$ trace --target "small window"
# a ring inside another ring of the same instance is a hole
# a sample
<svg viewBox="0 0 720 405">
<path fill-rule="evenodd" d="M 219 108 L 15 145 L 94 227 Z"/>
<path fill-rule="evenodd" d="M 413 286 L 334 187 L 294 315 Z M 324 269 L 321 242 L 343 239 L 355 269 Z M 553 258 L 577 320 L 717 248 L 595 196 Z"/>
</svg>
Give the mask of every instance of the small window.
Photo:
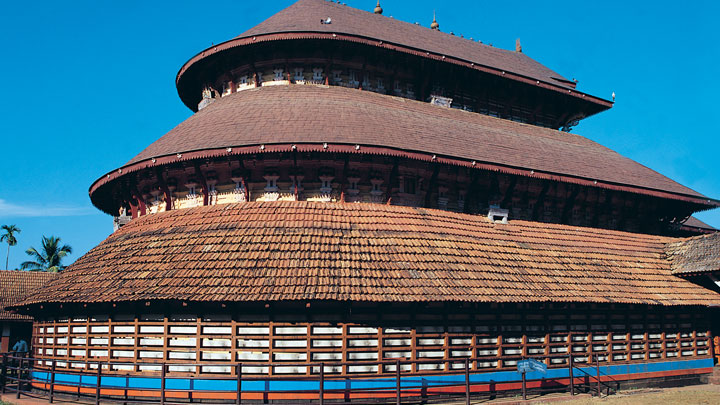
<svg viewBox="0 0 720 405">
<path fill-rule="evenodd" d="M 377 80 L 377 86 L 378 90 L 382 90 L 385 89 L 384 83 L 384 79 L 380 77 L 379 77 L 375 80 Z"/>
<path fill-rule="evenodd" d="M 405 177 L 404 180 L 404 193 L 409 194 L 416 194 L 416 179 L 411 177 Z"/>
</svg>

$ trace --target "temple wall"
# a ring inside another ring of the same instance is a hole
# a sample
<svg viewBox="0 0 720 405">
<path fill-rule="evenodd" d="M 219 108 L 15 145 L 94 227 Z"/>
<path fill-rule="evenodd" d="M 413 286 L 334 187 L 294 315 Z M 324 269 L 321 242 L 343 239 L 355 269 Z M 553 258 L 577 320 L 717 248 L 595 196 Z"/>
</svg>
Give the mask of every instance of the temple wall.
<svg viewBox="0 0 720 405">
<path fill-rule="evenodd" d="M 465 358 L 471 358 L 470 368 L 474 373 L 515 370 L 519 358 L 553 356 L 544 360 L 550 368 L 568 368 L 568 355 L 572 353 L 576 366 L 588 365 L 596 355 L 603 366 L 706 359 L 711 359 L 709 324 L 703 311 L 687 309 L 618 306 L 612 309 L 587 306 L 552 306 L 539 310 L 531 305 L 500 305 L 483 311 L 461 311 L 442 313 L 443 305 L 413 313 L 402 312 L 356 311 L 346 315 L 292 312 L 200 314 L 196 312 L 157 314 L 150 313 L 57 317 L 35 321 L 33 335 L 34 358 L 55 359 L 57 369 L 97 369 L 95 362 L 107 362 L 110 373 L 145 375 L 158 372 L 162 362 L 169 363 L 168 372 L 180 375 L 232 375 L 234 363 L 243 362 L 243 375 L 312 375 L 318 373 L 317 366 L 285 366 L 284 363 L 327 363 L 326 374 L 383 376 L 394 372 L 395 365 L 353 365 L 351 362 L 449 360 L 446 364 L 403 364 L 402 372 L 417 373 L 463 369 Z M 345 365 L 331 366 L 334 362 L 349 362 Z"/>
</svg>

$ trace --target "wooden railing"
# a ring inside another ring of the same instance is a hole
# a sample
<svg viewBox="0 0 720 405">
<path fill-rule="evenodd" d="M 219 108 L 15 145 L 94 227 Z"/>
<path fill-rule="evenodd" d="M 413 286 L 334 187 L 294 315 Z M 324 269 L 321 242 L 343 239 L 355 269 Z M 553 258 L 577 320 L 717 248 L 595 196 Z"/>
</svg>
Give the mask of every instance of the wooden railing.
<svg viewBox="0 0 720 405">
<path fill-rule="evenodd" d="M 401 404 L 405 401 L 431 401 L 437 398 L 462 400 L 469 405 L 472 399 L 486 399 L 501 394 L 496 391 L 478 387 L 490 384 L 486 382 L 473 382 L 471 377 L 485 372 L 471 372 L 470 363 L 478 359 L 411 361 L 407 360 L 352 362 L 353 365 L 375 365 L 379 367 L 394 367 L 394 377 L 377 378 L 327 375 L 325 370 L 347 365 L 347 362 L 287 363 L 282 365 L 310 367 L 318 372 L 310 376 L 277 375 L 260 377 L 243 375 L 243 363 L 233 363 L 234 376 L 203 376 L 177 377 L 169 376 L 169 363 L 146 363 L 161 367 L 160 371 L 129 376 L 108 370 L 108 362 L 91 362 L 95 371 L 94 375 L 85 370 L 56 370 L 56 360 L 41 359 L 26 357 L 24 353 L 4 353 L 2 357 L 2 365 L 0 371 L 0 384 L 3 393 L 15 393 L 17 399 L 24 395 L 39 398 L 46 398 L 51 404 L 55 401 L 61 386 L 63 399 L 80 403 L 121 402 L 125 404 L 136 403 L 152 403 L 167 404 L 192 402 L 199 392 L 206 393 L 203 403 L 234 404 L 250 403 L 249 398 L 253 394 L 265 399 L 279 391 L 271 391 L 267 382 L 261 391 L 244 389 L 243 385 L 252 381 L 277 382 L 309 381 L 317 383 L 317 389 L 281 390 L 283 394 L 301 395 L 305 398 L 302 403 L 328 404 L 349 402 L 354 398 L 361 398 L 362 403 L 377 402 Z M 568 392 L 572 395 L 582 392 L 600 396 L 604 390 L 608 396 L 618 385 L 605 382 L 612 377 L 601 375 L 599 361 L 594 361 L 594 373 L 575 366 L 571 355 L 536 356 L 540 361 L 549 358 L 568 358 L 567 364 L 550 370 L 567 369 L 567 377 L 544 379 L 545 384 L 530 390 L 526 389 L 524 377 L 522 381 L 522 393 L 524 400 L 528 394 L 541 395 L 550 392 Z M 178 379 L 194 381 L 201 380 L 226 381 L 234 389 L 211 390 L 197 390 L 192 382 L 186 390 L 168 387 L 167 380 Z M 140 389 L 103 383 L 103 377 L 127 377 L 160 379 L 159 388 L 144 387 Z M 356 382 L 361 381 L 384 381 L 388 386 L 341 388 L 326 388 L 333 381 Z M 412 364 L 445 364 L 448 371 L 403 372 L 403 367 Z M 431 379 L 435 377 L 450 375 L 463 376 L 453 381 L 449 381 L 420 386 L 403 378 L 414 377 Z M 208 402 L 207 396 L 208 392 L 217 394 L 216 402 Z M 172 402 L 177 396 L 172 393 L 181 393 L 185 397 L 183 402 Z M 457 369 L 446 363 L 463 363 L 464 367 Z M 78 376 L 75 383 L 67 381 L 67 375 Z M 59 383 L 55 378 L 62 374 L 65 380 Z M 46 378 L 39 378 L 32 373 L 43 373 Z M 283 403 L 293 403 L 293 400 L 284 400 Z M 227 367 L 228 363 L 216 364 Z"/>
</svg>

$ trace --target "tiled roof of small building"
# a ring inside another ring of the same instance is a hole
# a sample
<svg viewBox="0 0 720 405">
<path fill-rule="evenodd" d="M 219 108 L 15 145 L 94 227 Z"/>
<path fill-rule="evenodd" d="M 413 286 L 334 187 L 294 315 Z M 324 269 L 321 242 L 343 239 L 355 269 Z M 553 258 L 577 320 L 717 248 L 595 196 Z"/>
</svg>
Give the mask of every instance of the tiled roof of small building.
<svg viewBox="0 0 720 405">
<path fill-rule="evenodd" d="M 598 229 L 520 221 L 503 224 L 492 222 L 485 217 L 430 209 L 359 203 L 258 202 L 198 207 L 149 215 L 133 220 L 67 268 L 61 275 L 25 301 L 23 305 L 52 302 L 108 302 L 150 300 L 173 300 L 231 302 L 309 301 L 316 300 L 393 302 L 579 302 L 690 305 L 720 304 L 720 295 L 672 275 L 664 247 L 672 238 Z"/>
<path fill-rule="evenodd" d="M 716 232 L 711 234 L 692 237 L 687 239 L 669 244 L 666 250 L 671 262 L 672 273 L 685 275 L 712 272 L 720 272 L 720 232 Z"/>
<path fill-rule="evenodd" d="M 0 270 L 0 320 L 31 320 L 31 317 L 10 312 L 4 310 L 5 307 L 12 305 L 19 301 L 26 296 L 34 292 L 45 283 L 57 276 L 57 273 L 36 272 L 9 270 Z"/>
<path fill-rule="evenodd" d="M 380 15 L 324 0 L 300 0 L 237 37 L 246 38 L 265 34 L 284 33 L 315 32 L 346 34 L 383 41 L 415 49 L 453 57 L 500 70 L 514 73 L 530 78 L 566 88 L 575 88 L 574 83 L 529 57 L 523 53 L 505 50 L 447 33 L 430 29 L 425 26 L 408 23 L 384 15 Z M 331 24 L 321 24 L 328 16 L 331 20 Z"/>
<path fill-rule="evenodd" d="M 262 87 L 243 91 L 220 98 L 182 123 L 148 147 L 129 162 L 127 166 L 154 158 L 188 152 L 251 145 L 285 144 L 288 149 L 291 144 L 311 143 L 317 146 L 324 144 L 367 145 L 394 148 L 396 153 L 416 151 L 498 165 L 526 170 L 527 176 L 532 171 L 572 177 L 691 196 L 709 202 L 706 197 L 642 165 L 582 136 L 407 99 L 377 94 L 372 92 L 333 86 L 291 85 Z M 104 175 L 93 187 L 108 181 Z M 118 174 L 110 172 L 108 179 Z"/>
</svg>

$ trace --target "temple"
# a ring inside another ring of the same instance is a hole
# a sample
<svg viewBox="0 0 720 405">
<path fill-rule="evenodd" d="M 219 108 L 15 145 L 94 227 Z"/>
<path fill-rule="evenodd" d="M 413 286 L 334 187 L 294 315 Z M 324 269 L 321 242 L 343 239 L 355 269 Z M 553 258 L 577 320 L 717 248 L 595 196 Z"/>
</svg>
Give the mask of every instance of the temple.
<svg viewBox="0 0 720 405">
<path fill-rule="evenodd" d="M 534 357 L 548 366 L 548 375 L 528 375 L 535 387 L 566 384 L 586 367 L 599 366 L 605 380 L 621 385 L 696 382 L 712 371 L 715 306 L 720 305 L 720 234 L 691 215 L 720 206 L 718 202 L 571 131 L 580 120 L 611 108 L 614 102 L 579 91 L 576 84 L 527 56 L 518 41 L 515 50 L 505 50 L 441 30 L 436 18 L 430 28 L 386 17 L 379 3 L 372 13 L 325 0 L 301 0 L 235 38 L 203 50 L 182 66 L 175 79 L 180 100 L 195 113 L 122 166 L 101 176 L 88 190 L 94 206 L 114 217 L 117 231 L 13 309 L 35 317 L 32 356 L 41 359 L 35 370 L 39 389 L 49 377 L 41 369 L 124 377 L 99 391 L 103 395 L 155 396 L 139 387 L 152 387 L 160 373 L 184 388 L 187 381 L 211 381 L 197 389 L 176 389 L 177 398 L 235 398 L 235 376 L 285 385 L 247 385 L 242 399 L 317 398 L 293 378 L 331 378 L 343 382 L 327 393 L 349 400 L 383 395 L 390 378 L 406 378 L 407 396 L 417 394 L 420 379 L 427 395 L 444 392 L 442 387 L 466 369 L 473 393 L 518 389 L 517 361 Z"/>
</svg>

